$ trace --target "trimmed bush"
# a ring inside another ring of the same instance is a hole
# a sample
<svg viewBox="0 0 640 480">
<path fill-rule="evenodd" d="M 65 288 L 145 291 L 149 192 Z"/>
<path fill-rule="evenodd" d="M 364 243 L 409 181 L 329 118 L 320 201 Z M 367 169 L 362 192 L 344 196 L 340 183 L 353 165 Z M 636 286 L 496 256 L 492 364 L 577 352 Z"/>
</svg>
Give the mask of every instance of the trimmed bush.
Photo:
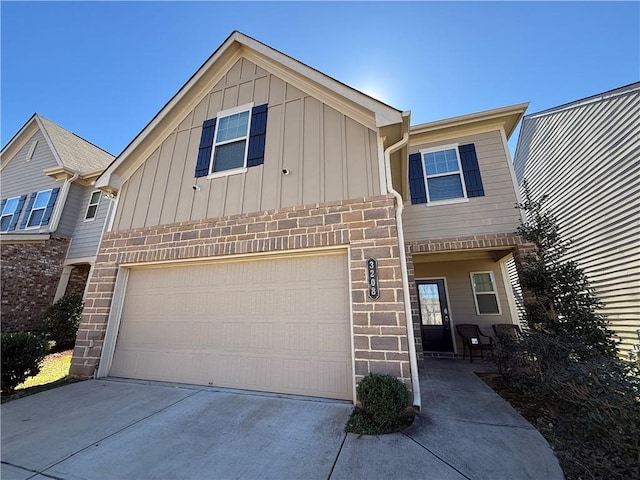
<svg viewBox="0 0 640 480">
<path fill-rule="evenodd" d="M 74 291 L 65 295 L 46 310 L 45 316 L 37 326 L 36 333 L 47 340 L 55 342 L 55 350 L 60 351 L 74 346 L 77 333 L 80 323 L 84 306 L 82 299 L 82 295 L 78 292 Z"/>
<path fill-rule="evenodd" d="M 411 420 L 405 413 L 410 400 L 409 393 L 404 383 L 394 377 L 386 375 L 369 374 L 357 385 L 357 396 L 361 404 L 361 408 L 356 408 L 348 421 L 346 428 L 347 432 L 372 435 L 395 432 L 407 426 Z"/>
<path fill-rule="evenodd" d="M 30 377 L 38 374 L 40 370 L 40 365 L 47 353 L 48 349 L 48 345 L 46 341 L 33 334 L 27 333 L 2 333 L 0 336 L 2 358 L 1 359 L 2 368 L 0 389 L 4 392 L 11 392 L 20 384 Z"/>
</svg>

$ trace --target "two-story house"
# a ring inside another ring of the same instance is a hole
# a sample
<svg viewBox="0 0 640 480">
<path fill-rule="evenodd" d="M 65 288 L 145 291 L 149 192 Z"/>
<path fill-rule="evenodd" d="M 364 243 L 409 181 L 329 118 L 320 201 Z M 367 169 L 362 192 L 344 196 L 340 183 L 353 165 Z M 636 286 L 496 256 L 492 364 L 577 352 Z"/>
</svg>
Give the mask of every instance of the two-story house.
<svg viewBox="0 0 640 480">
<path fill-rule="evenodd" d="M 0 196 L 1 300 L 1 317 L 2 331 L 30 331 L 42 317 L 46 308 L 67 291 L 84 291 L 91 267 L 94 263 L 100 240 L 111 203 L 102 192 L 93 186 L 94 180 L 115 157 L 38 114 L 34 114 L 10 140 L 0 153 Z"/>
<path fill-rule="evenodd" d="M 95 186 L 117 197 L 112 228 L 104 236 L 89 289 L 70 373 L 82 376 L 113 376 L 355 400 L 355 384 L 370 372 L 389 374 L 403 380 L 414 392 L 413 404 L 419 407 L 418 362 L 423 354 L 461 354 L 454 323 L 505 323 L 517 318 L 505 277 L 504 261 L 523 245 L 513 233 L 521 219 L 514 205 L 518 196 L 506 142 L 525 109 L 522 105 L 411 127 L 410 114 L 389 106 L 240 33 L 234 32 L 134 139 L 98 179 Z"/>
<path fill-rule="evenodd" d="M 638 353 L 638 336 L 640 332 L 640 160 L 640 82 L 628 85 L 525 116 L 519 134 L 514 163 L 518 182 L 522 188 L 526 179 L 533 200 L 547 195 L 546 207 L 557 218 L 562 237 L 571 241 L 564 258 L 576 262 L 584 271 L 603 304 L 601 313 L 605 314 L 620 341 L 620 352 L 625 356 L 634 350 Z"/>
</svg>

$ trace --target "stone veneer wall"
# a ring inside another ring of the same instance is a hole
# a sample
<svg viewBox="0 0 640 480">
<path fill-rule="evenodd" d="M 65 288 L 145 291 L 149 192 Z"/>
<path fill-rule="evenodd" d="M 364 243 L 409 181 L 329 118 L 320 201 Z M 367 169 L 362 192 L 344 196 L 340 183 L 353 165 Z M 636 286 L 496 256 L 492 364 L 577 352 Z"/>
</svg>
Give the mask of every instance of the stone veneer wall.
<svg viewBox="0 0 640 480">
<path fill-rule="evenodd" d="M 31 331 L 43 316 L 46 310 L 53 302 L 63 268 L 63 263 L 67 253 L 69 242 L 67 238 L 51 235 L 49 240 L 29 242 L 8 242 L 3 240 L 0 249 L 1 305 L 0 309 L 1 326 L 2 332 Z"/>
<path fill-rule="evenodd" d="M 403 304 L 403 291 L 393 196 L 379 196 L 345 201 L 311 205 L 160 226 L 107 233 L 103 239 L 88 289 L 83 317 L 77 338 L 70 374 L 89 378 L 94 375 L 100 359 L 118 268 L 121 264 L 202 258 L 219 258 L 232 254 L 292 251 L 296 249 L 342 245 L 350 247 L 351 291 L 356 382 L 370 372 L 392 375 L 401 379 L 411 388 L 407 333 Z M 380 288 L 380 299 L 373 301 L 368 298 L 366 259 L 374 256 L 378 261 Z"/>
<path fill-rule="evenodd" d="M 405 243 L 408 279 L 410 292 L 410 299 L 413 322 L 417 356 L 419 361 L 424 359 L 424 351 L 422 345 L 419 306 L 417 291 L 415 287 L 415 280 L 413 255 L 420 253 L 437 253 L 441 252 L 502 247 L 511 247 L 516 263 L 517 270 L 520 271 L 522 259 L 528 254 L 535 252 L 535 247 L 514 233 L 501 233 L 499 234 L 486 234 L 467 237 L 459 237 L 409 242 Z M 532 298 L 529 293 L 523 292 L 525 305 Z"/>
</svg>

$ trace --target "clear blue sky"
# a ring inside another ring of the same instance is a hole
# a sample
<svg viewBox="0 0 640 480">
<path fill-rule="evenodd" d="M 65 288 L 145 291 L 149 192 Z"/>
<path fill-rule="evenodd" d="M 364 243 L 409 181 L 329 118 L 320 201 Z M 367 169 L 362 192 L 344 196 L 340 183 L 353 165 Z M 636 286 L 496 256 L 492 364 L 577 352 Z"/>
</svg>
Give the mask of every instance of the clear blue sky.
<svg viewBox="0 0 640 480">
<path fill-rule="evenodd" d="M 1 2 L 1 145 L 5 145 L 35 111 L 116 155 L 127 145 L 233 30 L 238 30 L 341 81 L 377 97 L 399 109 L 412 111 L 413 124 L 529 101 L 528 114 L 640 80 L 640 2 L 350 2 L 257 2 Z M 517 131 L 509 142 L 513 152 Z"/>
</svg>

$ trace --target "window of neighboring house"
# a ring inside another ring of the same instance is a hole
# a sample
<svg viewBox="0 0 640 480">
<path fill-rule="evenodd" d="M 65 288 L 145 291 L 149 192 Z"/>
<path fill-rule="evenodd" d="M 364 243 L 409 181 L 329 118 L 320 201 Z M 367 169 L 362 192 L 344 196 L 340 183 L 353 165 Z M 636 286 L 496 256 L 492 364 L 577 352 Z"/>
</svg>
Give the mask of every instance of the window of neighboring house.
<svg viewBox="0 0 640 480">
<path fill-rule="evenodd" d="M 15 197 L 7 199 L 4 205 L 1 213 L 0 222 L 0 231 L 8 231 L 12 220 L 15 215 L 19 215 L 18 206 L 20 202 L 20 197 Z"/>
<path fill-rule="evenodd" d="M 91 195 L 85 216 L 85 221 L 92 220 L 96 218 L 98 208 L 101 196 L 101 191 L 94 191 Z"/>
<path fill-rule="evenodd" d="M 478 315 L 491 314 L 501 314 L 493 272 L 471 272 L 471 279 L 474 295 L 476 310 Z"/>
<path fill-rule="evenodd" d="M 47 190 L 38 192 L 36 196 L 29 214 L 28 220 L 26 226 L 28 228 L 39 227 L 41 224 L 51 196 L 52 190 Z"/>
<path fill-rule="evenodd" d="M 217 117 L 209 119 L 203 122 L 199 148 L 195 171 L 195 178 L 206 177 L 212 178 L 246 172 L 247 168 L 262 165 L 264 162 L 268 108 L 267 104 L 259 105 L 248 104 L 219 112 Z"/>
<path fill-rule="evenodd" d="M 236 109 L 220 113 L 217 118 L 216 127 L 213 146 L 212 159 L 210 166 L 209 174 L 212 174 L 246 167 L 246 159 L 250 121 L 251 106 L 240 111 Z"/>
<path fill-rule="evenodd" d="M 432 202 L 455 199 L 466 198 L 467 196 L 462 168 L 457 146 L 449 146 L 436 150 L 421 150 L 422 157 L 424 164 L 424 172 L 427 198 L 427 202 Z"/>
</svg>

